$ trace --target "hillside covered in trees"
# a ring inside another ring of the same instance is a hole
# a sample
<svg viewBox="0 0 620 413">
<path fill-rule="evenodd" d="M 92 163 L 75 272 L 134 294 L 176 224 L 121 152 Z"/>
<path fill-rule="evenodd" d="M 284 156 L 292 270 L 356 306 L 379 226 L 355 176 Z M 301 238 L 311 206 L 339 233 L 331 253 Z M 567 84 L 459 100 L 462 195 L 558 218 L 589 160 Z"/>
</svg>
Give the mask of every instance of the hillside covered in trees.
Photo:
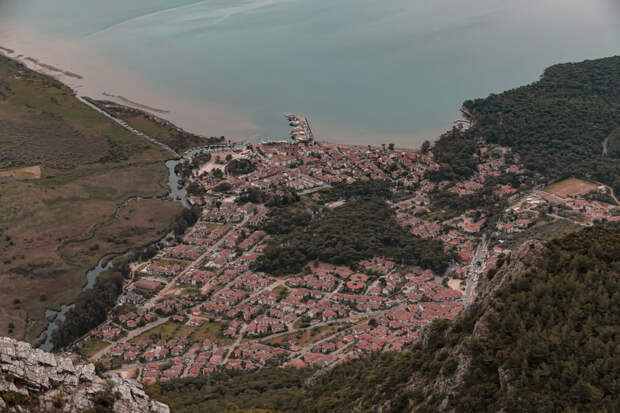
<svg viewBox="0 0 620 413">
<path fill-rule="evenodd" d="M 499 94 L 492 94 L 486 98 L 466 101 L 463 106 L 474 122 L 474 127 L 465 133 L 465 141 L 482 137 L 488 142 L 511 147 L 520 155 L 525 166 L 530 170 L 551 179 L 575 176 L 594 179 L 612 186 L 616 191 L 620 191 L 620 160 L 617 142 L 620 124 L 620 56 L 574 63 L 560 64 L 547 68 L 539 81 Z M 463 173 L 470 167 L 461 155 L 471 153 L 470 146 L 463 142 L 463 137 L 451 140 L 449 136 L 435 147 L 441 161 L 454 161 L 455 167 Z"/>
<path fill-rule="evenodd" d="M 211 412 L 251 408 L 265 408 L 283 412 L 336 412 L 369 411 L 381 406 L 383 412 L 433 412 L 438 411 L 475 412 L 613 412 L 620 403 L 618 377 L 620 366 L 617 350 L 620 344 L 620 227 L 589 228 L 543 245 L 530 243 L 511 259 L 507 259 L 493 277 L 481 282 L 491 292 L 452 323 L 441 319 L 427 330 L 423 341 L 401 353 L 376 353 L 336 367 L 327 373 L 308 380 L 314 373 L 308 370 L 266 369 L 256 372 L 178 380 L 149 389 L 153 395 L 171 399 L 179 413 L 198 411 Z"/>
</svg>

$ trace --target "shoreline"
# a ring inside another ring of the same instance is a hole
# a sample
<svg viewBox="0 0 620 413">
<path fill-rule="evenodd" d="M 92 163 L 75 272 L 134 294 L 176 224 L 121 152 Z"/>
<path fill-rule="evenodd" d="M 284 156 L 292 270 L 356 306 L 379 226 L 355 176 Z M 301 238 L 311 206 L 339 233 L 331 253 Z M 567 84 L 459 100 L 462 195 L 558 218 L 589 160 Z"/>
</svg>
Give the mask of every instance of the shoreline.
<svg viewBox="0 0 620 413">
<path fill-rule="evenodd" d="M 129 106 L 126 107 L 134 107 L 138 109 L 150 112 L 155 112 L 161 114 L 167 114 L 171 112 L 168 110 L 155 108 L 150 106 L 133 101 L 121 95 L 116 95 L 110 94 L 106 92 L 103 92 L 102 95 L 108 98 L 117 99 Z"/>
<path fill-rule="evenodd" d="M 119 66 L 115 66 L 95 51 L 78 44 L 67 43 L 32 31 L 27 31 L 17 28 L 14 33 L 9 31 L 10 37 L 0 37 L 0 55 L 17 62 L 34 71 L 51 77 L 61 82 L 71 89 L 76 96 L 87 97 L 97 100 L 107 99 L 121 105 L 146 111 L 150 114 L 161 117 L 190 133 L 201 136 L 226 136 L 235 141 L 251 140 L 262 136 L 260 129 L 250 118 L 233 107 L 224 104 L 199 102 L 186 97 L 163 92 L 144 81 L 140 76 Z"/>
<path fill-rule="evenodd" d="M 173 95 L 154 92 L 145 84 L 139 88 L 140 94 L 147 94 L 151 98 L 140 96 L 129 96 L 136 91 L 121 88 L 124 83 L 133 85 L 140 84 L 141 79 L 131 79 L 136 74 L 128 73 L 116 73 L 115 69 L 98 63 L 97 56 L 85 60 L 91 66 L 87 68 L 69 70 L 60 65 L 47 63 L 51 57 L 42 57 L 27 50 L 22 50 L 15 45 L 2 43 L 0 47 L 0 55 L 16 61 L 37 72 L 53 77 L 69 87 L 76 96 L 98 100 L 108 99 L 114 103 L 131 108 L 142 110 L 152 115 L 160 117 L 187 132 L 200 136 L 224 136 L 236 143 L 240 143 L 265 139 L 275 139 L 279 137 L 259 132 L 262 128 L 245 115 L 223 105 L 215 104 L 206 105 Z M 354 128 L 316 122 L 317 141 L 356 146 L 381 145 L 379 140 L 386 137 L 386 133 L 368 130 L 358 130 Z M 399 149 L 418 149 L 424 140 L 434 141 L 447 129 L 443 127 L 439 130 L 405 133 L 392 133 L 394 142 Z M 99 78 L 94 83 L 88 73 L 103 67 L 109 69 L 104 72 L 109 79 Z M 69 46 L 67 59 L 73 58 L 73 47 Z M 284 121 L 282 127 L 282 138 L 286 137 L 284 132 L 286 128 Z M 296 108 L 286 108 L 294 113 Z M 124 92 L 109 90 L 118 88 Z"/>
<path fill-rule="evenodd" d="M 24 65 L 29 69 L 51 77 L 61 82 L 71 89 L 76 97 L 81 100 L 100 100 L 94 97 L 82 94 L 76 86 L 66 81 L 62 76 L 64 76 L 74 79 L 85 80 L 83 76 L 43 62 L 40 60 L 23 54 L 19 54 L 14 50 L 0 45 L 0 55 Z M 173 125 L 174 127 L 186 132 L 195 134 L 202 137 L 208 137 L 203 133 L 197 133 L 187 129 L 165 115 L 171 114 L 170 110 L 158 108 L 129 99 L 121 95 L 117 95 L 106 92 L 101 92 L 101 96 L 109 99 L 112 103 L 135 110 L 142 111 L 149 115 L 157 117 Z M 328 140 L 321 137 L 315 140 L 318 143 L 330 146 L 350 147 L 363 148 L 370 146 L 375 147 L 380 147 L 382 143 L 375 142 L 371 144 L 359 143 L 340 143 L 336 140 Z M 243 144 L 252 140 L 269 139 L 276 139 L 271 137 L 251 136 L 253 137 L 227 137 L 236 144 Z M 412 146 L 406 147 L 396 145 L 395 149 L 414 152 L 419 150 L 420 144 L 416 144 L 412 142 Z M 433 141 L 438 139 L 439 135 L 434 135 L 426 140 Z M 6 51 L 11 51 L 9 56 Z"/>
<path fill-rule="evenodd" d="M 36 59 L 32 57 L 26 57 L 23 59 L 31 62 L 43 68 L 53 72 L 57 72 L 69 77 L 82 80 L 84 77 L 78 74 L 65 70 L 59 68 L 52 65 L 41 62 Z"/>
</svg>

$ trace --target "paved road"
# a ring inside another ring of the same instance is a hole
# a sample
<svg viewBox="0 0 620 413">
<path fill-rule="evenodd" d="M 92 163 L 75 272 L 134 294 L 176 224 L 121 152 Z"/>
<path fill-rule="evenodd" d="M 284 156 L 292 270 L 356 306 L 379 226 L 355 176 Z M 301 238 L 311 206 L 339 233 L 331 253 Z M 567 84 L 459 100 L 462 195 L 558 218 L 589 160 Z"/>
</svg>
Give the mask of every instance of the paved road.
<svg viewBox="0 0 620 413">
<path fill-rule="evenodd" d="M 464 298 L 463 298 L 465 306 L 471 304 L 472 300 L 472 294 L 474 289 L 477 284 L 479 277 L 481 273 L 484 268 L 485 261 L 488 250 L 488 242 L 486 239 L 486 235 L 483 235 L 483 237 L 475 252 L 474 256 L 470 265 L 470 271 L 468 279 Z"/>
<path fill-rule="evenodd" d="M 620 202 L 616 197 L 613 188 L 608 185 L 598 182 L 597 182 L 598 184 L 606 187 L 611 197 L 616 203 L 616 204 L 620 206 Z"/>
<path fill-rule="evenodd" d="M 93 361 L 97 361 L 111 350 L 117 344 L 121 344 L 126 342 L 138 336 L 144 332 L 150 329 L 165 323 L 169 320 L 169 317 L 164 317 L 157 320 L 151 323 L 145 325 L 139 328 L 129 331 L 127 335 L 116 341 L 109 346 L 101 350 L 89 358 Z"/>
<path fill-rule="evenodd" d="M 235 348 L 240 344 L 247 329 L 249 323 L 244 323 L 238 334 L 238 336 L 234 343 L 229 346 L 228 351 L 222 362 L 222 365 L 226 363 L 230 357 Z M 285 280 L 281 279 L 276 281 L 269 285 L 263 288 L 256 291 L 248 297 L 240 302 L 234 307 L 237 307 L 244 304 L 257 296 L 261 293 L 266 290 L 272 290 L 277 287 L 284 284 Z M 229 283 L 230 284 L 234 283 L 234 280 Z"/>
<path fill-rule="evenodd" d="M 214 244 L 208 248 L 202 255 L 192 262 L 181 272 L 175 277 L 161 290 L 154 296 L 146 302 L 143 306 L 144 308 L 148 309 L 154 306 L 157 301 L 162 298 L 172 289 L 176 287 L 176 281 L 181 277 L 190 271 L 194 269 L 210 254 L 217 250 L 219 246 L 223 243 L 226 236 L 230 230 L 229 230 Z M 248 217 L 246 216 L 242 222 L 238 225 L 241 226 L 247 222 Z"/>
<path fill-rule="evenodd" d="M 176 282 L 178 279 L 189 271 L 193 269 L 202 262 L 207 255 L 211 253 L 223 242 L 227 232 L 215 244 L 210 247 L 198 258 L 188 265 L 188 267 L 168 282 L 166 286 L 144 304 L 144 308 L 151 308 L 157 301 L 165 296 L 170 290 L 176 286 Z M 115 342 L 116 343 L 124 343 L 133 338 L 150 329 L 168 321 L 169 317 L 159 319 L 154 322 L 129 332 L 127 336 Z M 96 361 L 106 354 L 113 346 L 108 346 L 107 348 L 102 350 L 91 357 L 91 359 Z M 247 215 L 242 222 L 237 225 L 241 226 L 248 220 Z"/>
</svg>

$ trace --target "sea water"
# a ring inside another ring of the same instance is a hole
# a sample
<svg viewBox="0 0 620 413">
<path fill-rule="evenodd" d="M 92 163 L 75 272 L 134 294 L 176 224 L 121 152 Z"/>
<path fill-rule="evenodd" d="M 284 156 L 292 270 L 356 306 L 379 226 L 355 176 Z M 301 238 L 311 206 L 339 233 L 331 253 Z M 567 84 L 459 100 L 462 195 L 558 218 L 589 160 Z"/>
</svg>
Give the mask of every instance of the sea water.
<svg viewBox="0 0 620 413">
<path fill-rule="evenodd" d="M 267 0 L 0 0 L 0 45 L 19 53 L 82 76 L 64 79 L 81 93 L 96 97 L 115 95 L 158 110 L 158 114 L 203 135 L 244 139 L 259 136 L 284 136 L 289 132 L 282 113 L 307 114 L 317 138 L 344 143 L 395 143 L 400 146 L 417 146 L 423 139 L 431 139 L 452 126 L 463 100 L 487 95 L 535 81 L 546 67 L 556 63 L 601 57 L 620 53 L 620 8 L 615 0 Z"/>
</svg>

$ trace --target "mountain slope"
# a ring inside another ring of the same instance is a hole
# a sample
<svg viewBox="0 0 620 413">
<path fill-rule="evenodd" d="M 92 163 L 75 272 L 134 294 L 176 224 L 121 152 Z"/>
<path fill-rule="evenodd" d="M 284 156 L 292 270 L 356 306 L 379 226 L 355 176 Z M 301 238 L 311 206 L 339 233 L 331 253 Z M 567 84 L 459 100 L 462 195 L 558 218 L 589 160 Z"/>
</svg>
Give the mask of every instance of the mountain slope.
<svg viewBox="0 0 620 413">
<path fill-rule="evenodd" d="M 173 400 L 179 412 L 191 411 L 216 412 L 233 402 L 244 408 L 268 408 L 289 412 L 431 412 L 440 411 L 463 412 L 516 412 L 593 411 L 612 412 L 619 404 L 620 387 L 617 380 L 620 364 L 617 352 L 620 345 L 620 227 L 589 228 L 543 245 L 538 242 L 526 243 L 513 257 L 506 259 L 492 279 L 482 280 L 479 301 L 453 323 L 444 320 L 435 323 L 426 333 L 422 342 L 402 353 L 376 353 L 342 365 L 307 381 L 312 371 L 266 370 L 227 378 L 223 376 L 176 381 L 152 390 Z"/>
<path fill-rule="evenodd" d="M 539 81 L 486 98 L 466 101 L 463 106 L 465 112 L 471 115 L 475 126 L 468 132 L 476 137 L 482 136 L 486 141 L 512 147 L 521 157 L 526 167 L 547 177 L 553 179 L 576 175 L 581 177 L 597 179 L 620 191 L 620 159 L 615 151 L 604 150 L 605 141 L 614 141 L 614 132 L 620 125 L 620 56 L 574 63 L 559 64 L 547 68 Z"/>
<path fill-rule="evenodd" d="M 471 176 L 477 169 L 476 153 L 478 149 L 478 140 L 511 148 L 512 152 L 519 155 L 524 166 L 540 184 L 569 177 L 576 177 L 599 181 L 612 187 L 616 192 L 620 192 L 620 154 L 618 140 L 620 124 L 620 55 L 601 59 L 555 65 L 546 69 L 539 81 L 498 94 L 492 94 L 485 98 L 465 101 L 461 109 L 472 122 L 472 127 L 466 130 L 454 129 L 441 136 L 432 149 L 435 159 L 441 166 L 441 170 L 429 172 L 428 177 L 434 181 L 461 179 Z"/>
</svg>

